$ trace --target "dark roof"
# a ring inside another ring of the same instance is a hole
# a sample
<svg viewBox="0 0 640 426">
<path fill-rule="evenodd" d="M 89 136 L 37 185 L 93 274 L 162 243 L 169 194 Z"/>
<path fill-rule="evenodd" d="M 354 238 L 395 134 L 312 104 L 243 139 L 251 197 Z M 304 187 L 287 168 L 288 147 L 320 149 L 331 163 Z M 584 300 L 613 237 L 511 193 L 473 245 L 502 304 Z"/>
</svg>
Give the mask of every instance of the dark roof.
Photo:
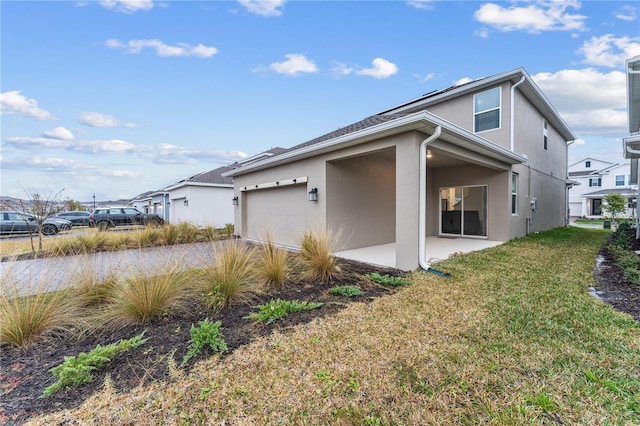
<svg viewBox="0 0 640 426">
<path fill-rule="evenodd" d="M 313 139 L 295 146 L 285 151 L 288 152 L 310 146 L 338 137 L 342 136 L 377 125 L 405 116 L 407 114 L 388 114 L 386 115 L 378 114 L 366 118 L 362 120 Z"/>
<path fill-rule="evenodd" d="M 226 184 L 230 185 L 234 184 L 232 178 L 223 176 L 222 173 L 235 169 L 231 166 L 223 166 L 216 169 L 206 172 L 201 173 L 191 177 L 178 182 L 176 184 L 193 182 L 194 183 L 222 184 Z"/>
<path fill-rule="evenodd" d="M 568 173 L 569 177 L 579 177 L 593 175 L 598 175 L 597 171 L 579 171 L 575 172 L 570 172 Z"/>
<path fill-rule="evenodd" d="M 589 193 L 582 194 L 583 197 L 588 196 L 602 196 L 606 195 L 610 193 L 619 193 L 624 196 L 630 196 L 635 195 L 635 191 L 633 189 L 629 188 L 621 188 L 619 189 L 604 189 L 596 191 Z"/>
</svg>

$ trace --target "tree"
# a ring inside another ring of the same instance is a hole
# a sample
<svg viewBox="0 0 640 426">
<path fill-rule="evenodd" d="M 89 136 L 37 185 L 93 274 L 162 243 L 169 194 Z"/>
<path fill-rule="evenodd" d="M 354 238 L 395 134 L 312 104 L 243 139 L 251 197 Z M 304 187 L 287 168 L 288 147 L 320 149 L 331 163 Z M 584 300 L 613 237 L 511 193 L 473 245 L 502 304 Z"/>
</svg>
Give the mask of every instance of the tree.
<svg viewBox="0 0 640 426">
<path fill-rule="evenodd" d="M 626 213 L 626 208 L 627 200 L 622 194 L 615 192 L 611 192 L 604 197 L 604 202 L 601 209 L 610 215 L 615 222 L 617 216 Z"/>
<path fill-rule="evenodd" d="M 84 211 L 85 207 L 78 201 L 70 199 L 68 199 L 64 202 L 66 206 L 69 211 Z"/>
</svg>

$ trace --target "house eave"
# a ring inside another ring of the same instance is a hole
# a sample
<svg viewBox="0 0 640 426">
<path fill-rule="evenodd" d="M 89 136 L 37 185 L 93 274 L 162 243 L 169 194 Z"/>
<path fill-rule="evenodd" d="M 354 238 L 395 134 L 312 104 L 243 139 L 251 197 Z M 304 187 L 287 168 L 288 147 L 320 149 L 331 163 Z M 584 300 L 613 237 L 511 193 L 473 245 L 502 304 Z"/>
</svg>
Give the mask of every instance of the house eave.
<svg viewBox="0 0 640 426">
<path fill-rule="evenodd" d="M 179 189 L 183 187 L 192 186 L 198 187 L 225 188 L 233 188 L 233 184 L 206 183 L 202 182 L 181 182 L 181 183 L 167 187 L 165 191 L 170 191 Z"/>
<path fill-rule="evenodd" d="M 510 81 L 515 84 L 523 77 L 525 77 L 525 83 L 518 88 L 543 114 L 550 123 L 562 136 L 566 141 L 572 141 L 576 139 L 575 135 L 558 112 L 549 101 L 526 71 L 522 67 L 515 70 L 476 80 L 453 89 L 434 96 L 423 99 L 420 98 L 381 112 L 380 114 L 395 113 L 414 109 L 417 107 L 427 107 L 467 93 L 471 93 L 488 88 Z"/>
<path fill-rule="evenodd" d="M 526 163 L 526 158 L 510 151 L 428 112 L 422 111 L 376 125 L 316 144 L 285 153 L 247 166 L 243 166 L 223 174 L 223 176 L 233 177 L 296 161 L 381 138 L 410 131 L 417 131 L 427 134 L 432 134 L 436 126 L 441 126 L 442 132 L 440 139 L 508 164 Z"/>
</svg>

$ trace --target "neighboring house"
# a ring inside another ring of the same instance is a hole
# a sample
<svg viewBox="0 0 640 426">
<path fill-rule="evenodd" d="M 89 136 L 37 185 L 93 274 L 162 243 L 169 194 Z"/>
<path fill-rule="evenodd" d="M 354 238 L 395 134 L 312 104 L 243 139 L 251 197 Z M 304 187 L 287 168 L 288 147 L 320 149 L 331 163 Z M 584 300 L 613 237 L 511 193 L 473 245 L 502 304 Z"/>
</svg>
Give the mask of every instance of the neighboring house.
<svg viewBox="0 0 640 426">
<path fill-rule="evenodd" d="M 141 211 L 145 213 L 155 214 L 159 216 L 167 222 L 170 222 L 170 208 L 169 194 L 163 189 L 155 191 L 151 191 L 141 194 L 130 200 L 129 204 Z"/>
<path fill-rule="evenodd" d="M 628 59 L 625 63 L 625 67 L 627 76 L 627 100 L 628 122 L 629 137 L 623 138 L 623 148 L 625 158 L 630 159 L 630 171 L 632 183 L 638 184 L 638 160 L 640 157 L 640 56 Z M 640 238 L 640 224 L 637 223 L 636 230 L 636 238 Z M 637 215 L 638 219 L 640 221 L 640 215 Z"/>
<path fill-rule="evenodd" d="M 223 176 L 222 173 L 232 170 L 232 166 L 224 166 L 219 168 L 190 177 L 165 188 L 170 201 L 170 215 L 172 223 L 188 222 L 200 227 L 211 226 L 220 228 L 229 223 L 233 223 L 233 208 L 232 204 L 233 192 L 233 183 L 231 178 Z"/>
<path fill-rule="evenodd" d="M 638 187 L 630 183 L 629 163 L 622 164 L 609 162 L 592 158 L 586 158 L 568 166 L 569 178 L 578 184 L 569 189 L 570 211 L 570 217 L 601 217 L 604 197 L 608 194 L 614 192 L 620 193 L 628 199 L 628 209 L 625 216 L 631 217 L 635 215 L 635 203 Z"/>
<path fill-rule="evenodd" d="M 131 202 L 133 206 L 146 213 L 153 213 L 157 214 L 170 223 L 188 222 L 200 227 L 212 226 L 220 228 L 229 223 L 234 223 L 234 215 L 233 200 L 234 194 L 232 178 L 223 175 L 223 173 L 260 161 L 270 158 L 287 150 L 279 147 L 275 147 L 229 166 L 224 166 L 189 177 L 159 190 L 146 192 L 135 197 Z"/>
<path fill-rule="evenodd" d="M 234 194 L 239 200 L 235 210 L 235 233 L 250 240 L 264 240 L 268 232 L 273 242 L 295 247 L 304 232 L 310 230 L 328 230 L 335 234 L 337 251 L 392 244 L 395 248 L 395 267 L 406 270 L 428 266 L 426 258 L 426 237 L 462 238 L 504 241 L 530 233 L 566 225 L 568 209 L 567 148 L 576 137 L 523 68 L 431 93 L 294 147 L 281 154 L 237 168 L 225 174 L 234 178 Z"/>
</svg>

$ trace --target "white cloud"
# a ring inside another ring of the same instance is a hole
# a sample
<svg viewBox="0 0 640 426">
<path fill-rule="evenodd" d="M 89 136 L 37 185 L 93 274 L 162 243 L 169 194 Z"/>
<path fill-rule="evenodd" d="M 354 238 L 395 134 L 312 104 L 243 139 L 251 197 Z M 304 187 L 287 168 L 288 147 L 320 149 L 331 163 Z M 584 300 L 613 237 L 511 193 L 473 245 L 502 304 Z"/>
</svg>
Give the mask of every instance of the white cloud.
<svg viewBox="0 0 640 426">
<path fill-rule="evenodd" d="M 269 65 L 269 69 L 277 73 L 291 75 L 297 75 L 300 73 L 314 73 L 318 72 L 318 69 L 313 61 L 308 59 L 303 54 L 285 54 L 286 61 L 280 62 L 274 62 Z"/>
<path fill-rule="evenodd" d="M 69 146 L 69 142 L 64 140 L 47 138 L 23 137 L 11 137 L 6 139 L 6 145 L 11 145 L 18 149 L 23 150 L 30 150 L 42 148 L 65 149 Z"/>
<path fill-rule="evenodd" d="M 151 10 L 154 6 L 153 0 L 101 0 L 100 4 L 105 8 L 116 11 L 130 14 L 138 11 L 142 11 Z"/>
<path fill-rule="evenodd" d="M 612 68 L 623 68 L 626 59 L 640 55 L 640 37 L 630 37 L 626 36 L 617 38 L 611 34 L 607 34 L 599 37 L 592 37 L 589 41 L 585 41 L 578 52 L 584 56 L 584 60 L 581 62 L 591 65 L 600 66 L 604 66 Z"/>
<path fill-rule="evenodd" d="M 114 116 L 102 114 L 97 112 L 83 112 L 80 116 L 78 121 L 82 124 L 92 127 L 127 127 L 132 128 L 137 126 L 133 123 L 124 123 L 117 120 Z"/>
<path fill-rule="evenodd" d="M 381 79 L 390 77 L 398 72 L 398 66 L 382 58 L 375 58 L 372 62 L 372 68 L 363 69 L 356 71 L 356 75 L 370 76 L 377 79 Z"/>
<path fill-rule="evenodd" d="M 71 140 L 74 138 L 73 134 L 69 130 L 64 127 L 60 126 L 53 129 L 49 131 L 44 131 L 43 134 L 44 137 L 47 138 L 62 140 Z"/>
<path fill-rule="evenodd" d="M 637 8 L 630 5 L 624 5 L 613 14 L 618 19 L 629 22 L 633 21 L 637 19 Z"/>
<path fill-rule="evenodd" d="M 239 0 L 238 3 L 251 13 L 262 16 L 268 17 L 281 16 L 283 12 L 283 8 L 287 0 Z"/>
<path fill-rule="evenodd" d="M 330 69 L 330 74 L 333 76 L 337 78 L 343 77 L 351 74 L 354 72 L 354 68 L 350 67 L 343 63 L 338 62 L 334 62 L 334 66 Z"/>
<path fill-rule="evenodd" d="M 582 135 L 595 135 L 615 138 L 626 133 L 627 118 L 626 107 L 626 78 L 624 72 L 614 71 L 603 73 L 591 68 L 577 70 L 562 70 L 555 73 L 540 73 L 532 76 L 533 79 L 560 113 L 574 133 Z"/>
<path fill-rule="evenodd" d="M 36 100 L 25 97 L 19 93 L 21 92 L 16 90 L 17 91 L 11 91 L 0 93 L 0 112 L 3 114 L 16 114 L 31 118 L 42 120 L 55 119 L 49 112 L 43 109 L 39 108 L 38 103 Z"/>
<path fill-rule="evenodd" d="M 573 0 L 565 1 L 542 1 L 533 3 L 525 2 L 520 6 L 517 2 L 507 7 L 494 3 L 484 3 L 474 14 L 475 19 L 483 24 L 491 26 L 503 32 L 516 31 L 524 31 L 535 34 L 545 31 L 581 31 L 586 30 L 585 23 L 587 16 L 567 12 L 567 8 L 580 9 L 580 2 Z"/>
<path fill-rule="evenodd" d="M 429 10 L 433 9 L 433 5 L 435 2 L 435 0 L 413 0 L 411 1 L 407 1 L 407 5 L 411 6 L 417 9 L 428 10 Z"/>
<path fill-rule="evenodd" d="M 200 44 L 194 46 L 184 43 L 177 43 L 174 46 L 168 45 L 157 39 L 135 40 L 129 40 L 126 44 L 117 39 L 110 39 L 105 42 L 106 47 L 125 49 L 128 53 L 139 54 L 145 48 L 150 48 L 155 50 L 158 56 L 165 57 L 188 57 L 209 58 L 218 53 L 218 48 L 211 46 L 207 46 Z"/>
</svg>

